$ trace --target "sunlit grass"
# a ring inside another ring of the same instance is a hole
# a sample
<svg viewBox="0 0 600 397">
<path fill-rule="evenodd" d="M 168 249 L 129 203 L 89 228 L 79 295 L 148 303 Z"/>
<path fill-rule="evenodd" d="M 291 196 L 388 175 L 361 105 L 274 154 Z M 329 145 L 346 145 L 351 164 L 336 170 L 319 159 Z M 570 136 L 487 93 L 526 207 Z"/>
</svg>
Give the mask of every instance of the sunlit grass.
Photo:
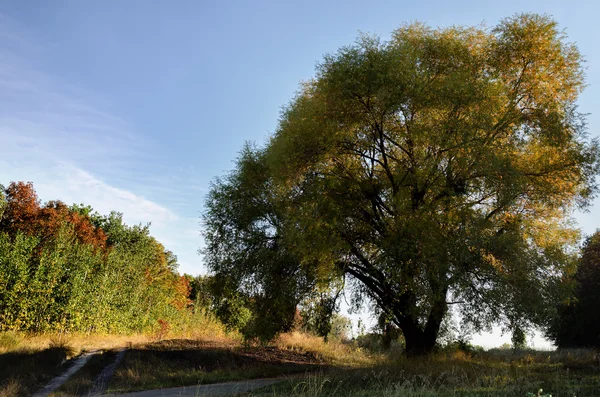
<svg viewBox="0 0 600 397">
<path fill-rule="evenodd" d="M 72 333 L 52 333 L 37 335 L 29 335 L 22 333 L 2 333 L 0 336 L 0 354 L 8 353 L 25 352 L 33 353 L 56 347 L 66 348 L 71 352 L 70 356 L 79 355 L 82 351 L 105 350 L 114 349 L 127 346 L 133 343 L 140 343 L 149 342 L 153 340 L 152 336 L 146 335 L 116 335 Z"/>
<path fill-rule="evenodd" d="M 350 367 L 360 367 L 371 366 L 385 362 L 386 356 L 382 354 L 372 353 L 353 345 L 335 341 L 325 343 L 322 338 L 298 332 L 293 332 L 280 335 L 275 344 L 280 348 L 308 352 L 312 353 L 318 358 L 323 360 L 329 364 L 337 366 Z"/>
<path fill-rule="evenodd" d="M 16 332 L 0 332 L 0 396 L 28 396 L 42 387 L 54 377 L 63 372 L 69 360 L 74 358 L 85 352 L 99 351 L 99 353 L 137 346 L 152 344 L 164 338 L 185 339 L 223 345 L 240 344 L 239 334 L 225 332 L 224 327 L 211 316 L 201 313 L 191 316 L 185 316 L 169 325 L 168 332 L 159 333 L 151 330 L 143 334 L 115 335 L 58 332 L 34 335 Z M 92 359 L 88 364 L 66 383 L 55 396 L 77 395 L 80 391 L 89 389 L 102 368 L 92 368 L 97 359 Z"/>
</svg>

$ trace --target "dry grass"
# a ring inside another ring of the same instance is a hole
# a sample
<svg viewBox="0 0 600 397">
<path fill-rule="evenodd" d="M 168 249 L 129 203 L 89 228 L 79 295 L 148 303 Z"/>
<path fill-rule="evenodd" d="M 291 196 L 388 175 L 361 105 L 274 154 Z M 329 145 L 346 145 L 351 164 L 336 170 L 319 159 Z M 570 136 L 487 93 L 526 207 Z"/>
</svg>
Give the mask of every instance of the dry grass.
<svg viewBox="0 0 600 397">
<path fill-rule="evenodd" d="M 157 335 L 153 333 L 146 335 L 114 335 L 67 333 L 60 333 L 37 335 L 28 335 L 23 333 L 9 332 L 0 333 L 0 397 L 9 396 L 26 396 L 31 394 L 42 387 L 54 377 L 64 371 L 64 363 L 84 352 L 97 351 L 110 351 L 125 347 L 131 347 L 151 344 L 157 341 Z M 206 342 L 222 344 L 239 343 L 239 336 L 216 331 L 210 325 L 197 331 L 190 329 L 179 329 L 161 337 L 177 337 L 194 335 L 196 339 Z M 73 395 L 78 394 L 78 390 L 83 390 L 90 387 L 94 377 L 101 369 L 97 371 L 88 368 L 89 362 L 66 386 L 59 395 Z"/>
<path fill-rule="evenodd" d="M 21 387 L 19 382 L 13 379 L 8 379 L 2 384 L 0 384 L 0 397 L 13 397 L 19 395 L 20 391 L 21 391 Z"/>
<path fill-rule="evenodd" d="M 513 396 L 525 397 L 537 395 L 540 389 L 544 390 L 540 395 L 550 394 L 554 397 L 600 397 L 600 368 L 596 353 L 590 350 L 540 351 L 513 352 L 509 350 L 492 350 L 492 351 L 470 354 L 460 351 L 448 351 L 426 358 L 407 358 L 400 356 L 388 356 L 387 360 L 370 367 L 330 371 L 310 375 L 299 381 L 289 382 L 252 392 L 251 396 L 322 397 L 326 396 L 352 397 L 387 396 L 391 397 L 434 396 L 476 396 L 480 397 Z"/>
<path fill-rule="evenodd" d="M 396 351 L 387 354 L 373 353 L 349 344 L 335 342 L 325 343 L 319 338 L 299 333 L 282 334 L 271 347 L 244 346 L 238 337 L 222 333 L 194 332 L 190 329 L 165 336 L 176 339 L 158 340 L 155 334 L 126 336 L 61 334 L 34 336 L 12 333 L 0 334 L 0 397 L 28 395 L 61 370 L 61 363 L 83 351 L 130 348 L 110 387 L 114 391 L 185 385 L 255 378 L 310 371 L 301 381 L 290 381 L 262 391 L 271 396 L 338 396 L 342 397 L 375 396 L 517 396 L 524 397 L 541 389 L 555 397 L 600 396 L 600 363 L 598 354 L 592 350 L 516 351 L 495 349 L 484 352 L 467 353 L 459 350 L 446 350 L 427 358 L 407 359 Z M 74 377 L 72 384 L 55 395 L 60 396 L 76 395 L 90 386 L 95 374 L 101 370 L 99 365 L 97 370 L 84 367 L 79 375 Z"/>
<path fill-rule="evenodd" d="M 205 330 L 184 330 L 186 331 L 170 332 L 159 339 L 156 334 L 113 335 L 101 334 L 67 333 L 57 333 L 37 335 L 30 335 L 12 332 L 0 333 L 0 354 L 19 352 L 36 352 L 56 347 L 66 348 L 76 356 L 82 352 L 98 350 L 113 350 L 121 348 L 152 343 L 162 339 L 190 339 L 198 341 L 228 344 L 233 343 L 239 343 L 239 335 L 232 333 L 221 333 L 211 334 Z"/>
<path fill-rule="evenodd" d="M 63 364 L 72 353 L 67 349 L 60 347 L 54 347 L 43 350 L 37 351 L 12 351 L 0 355 L 0 389 L 7 395 L 29 395 L 42 387 L 54 377 L 60 373 Z"/>
<path fill-rule="evenodd" d="M 294 351 L 310 352 L 327 363 L 332 365 L 344 367 L 368 367 L 383 363 L 387 360 L 385 355 L 372 353 L 357 347 L 339 342 L 333 342 L 325 343 L 322 338 L 317 337 L 297 332 L 292 332 L 280 336 L 275 342 L 276 346 L 282 349 L 288 349 Z"/>
<path fill-rule="evenodd" d="M 551 350 L 528 350 L 515 351 L 508 349 L 493 349 L 476 354 L 475 357 L 487 361 L 496 361 L 520 364 L 559 364 L 569 368 L 582 367 L 600 366 L 600 354 L 592 349 L 562 349 L 550 351 Z"/>
<path fill-rule="evenodd" d="M 9 353 L 21 353 L 25 352 L 32 353 L 41 351 L 52 348 L 66 348 L 75 356 L 85 351 L 102 350 L 109 350 L 127 346 L 134 343 L 139 343 L 150 342 L 152 338 L 145 335 L 115 335 L 59 333 L 36 335 L 29 335 L 22 333 L 2 333 L 0 336 L 0 354 Z"/>
</svg>

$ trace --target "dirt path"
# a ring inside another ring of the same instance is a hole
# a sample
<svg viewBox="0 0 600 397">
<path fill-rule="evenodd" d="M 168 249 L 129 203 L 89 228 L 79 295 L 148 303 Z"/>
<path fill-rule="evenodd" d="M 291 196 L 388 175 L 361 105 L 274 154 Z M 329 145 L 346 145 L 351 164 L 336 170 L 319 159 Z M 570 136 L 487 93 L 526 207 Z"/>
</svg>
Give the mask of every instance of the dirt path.
<svg viewBox="0 0 600 397">
<path fill-rule="evenodd" d="M 122 360 L 125 354 L 125 348 L 121 348 L 118 352 L 114 361 L 114 362 L 104 368 L 98 376 L 95 381 L 94 387 L 90 391 L 87 396 L 97 396 L 101 395 L 105 392 L 116 369 Z"/>
<path fill-rule="evenodd" d="M 284 381 L 290 378 L 273 378 L 271 379 L 261 379 L 222 383 L 182 387 L 153 390 L 122 394 L 114 394 L 104 395 L 104 397 L 112 396 L 115 397 L 205 397 L 234 396 L 244 392 L 271 385 Z"/>
<path fill-rule="evenodd" d="M 73 375 L 83 367 L 97 352 L 96 351 L 81 354 L 68 369 L 64 373 L 59 376 L 55 378 L 50 382 L 42 389 L 36 393 L 31 396 L 33 397 L 45 397 L 57 389 L 69 379 Z"/>
</svg>

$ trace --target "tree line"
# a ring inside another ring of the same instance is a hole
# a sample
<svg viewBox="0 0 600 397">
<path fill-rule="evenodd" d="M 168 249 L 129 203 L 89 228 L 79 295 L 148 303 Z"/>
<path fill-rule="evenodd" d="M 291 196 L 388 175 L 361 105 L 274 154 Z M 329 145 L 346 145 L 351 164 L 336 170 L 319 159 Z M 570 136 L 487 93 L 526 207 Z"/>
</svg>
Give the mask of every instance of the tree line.
<svg viewBox="0 0 600 397">
<path fill-rule="evenodd" d="M 277 331 L 283 317 L 275 306 L 267 307 L 272 316 L 266 319 L 255 311 L 259 307 L 267 308 L 259 298 L 229 289 L 230 285 L 220 277 L 181 275 L 177 272 L 177 257 L 149 234 L 149 225 L 126 225 L 121 213 L 100 214 L 84 204 L 68 205 L 60 201 L 40 202 L 32 183 L 12 182 L 6 188 L 0 185 L 0 331 L 114 333 L 161 332 L 175 324 L 187 323 L 202 327 L 202 322 L 193 322 L 193 316 L 218 317 L 230 331 L 239 332 L 246 338 L 269 340 Z M 350 332 L 349 319 L 334 314 L 331 307 L 324 311 L 325 296 L 306 302 L 304 308 L 296 312 L 292 320 L 295 328 L 326 337 L 342 338 Z"/>
<path fill-rule="evenodd" d="M 156 328 L 159 320 L 165 322 L 174 321 L 189 305 L 189 279 L 178 274 L 176 256 L 150 235 L 148 225 L 129 226 L 123 222 L 122 214 L 115 212 L 105 215 L 94 212 L 91 207 L 83 205 L 67 205 L 59 200 L 41 203 L 31 183 L 12 182 L 6 188 L 0 185 L 0 330 L 36 332 L 67 331 L 118 333 L 141 332 Z"/>
</svg>

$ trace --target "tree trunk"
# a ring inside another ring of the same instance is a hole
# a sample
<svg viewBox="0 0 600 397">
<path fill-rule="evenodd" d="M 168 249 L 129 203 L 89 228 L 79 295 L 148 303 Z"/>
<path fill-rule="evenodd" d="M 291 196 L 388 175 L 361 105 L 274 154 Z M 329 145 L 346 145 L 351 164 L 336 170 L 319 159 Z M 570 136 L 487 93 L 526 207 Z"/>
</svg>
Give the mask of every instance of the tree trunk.
<svg viewBox="0 0 600 397">
<path fill-rule="evenodd" d="M 433 353 L 435 347 L 436 339 L 431 337 L 431 335 L 428 335 L 421 331 L 415 334 L 411 334 L 410 336 L 405 336 L 406 346 L 406 355 L 409 357 L 422 356 L 426 356 Z"/>
<path fill-rule="evenodd" d="M 420 325 L 418 320 L 415 316 L 405 315 L 396 315 L 397 323 L 404 335 L 406 346 L 406 354 L 411 357 L 418 356 L 423 356 L 431 354 L 434 350 L 442 321 L 447 312 L 446 293 L 441 293 L 433 304 L 424 327 Z"/>
</svg>

